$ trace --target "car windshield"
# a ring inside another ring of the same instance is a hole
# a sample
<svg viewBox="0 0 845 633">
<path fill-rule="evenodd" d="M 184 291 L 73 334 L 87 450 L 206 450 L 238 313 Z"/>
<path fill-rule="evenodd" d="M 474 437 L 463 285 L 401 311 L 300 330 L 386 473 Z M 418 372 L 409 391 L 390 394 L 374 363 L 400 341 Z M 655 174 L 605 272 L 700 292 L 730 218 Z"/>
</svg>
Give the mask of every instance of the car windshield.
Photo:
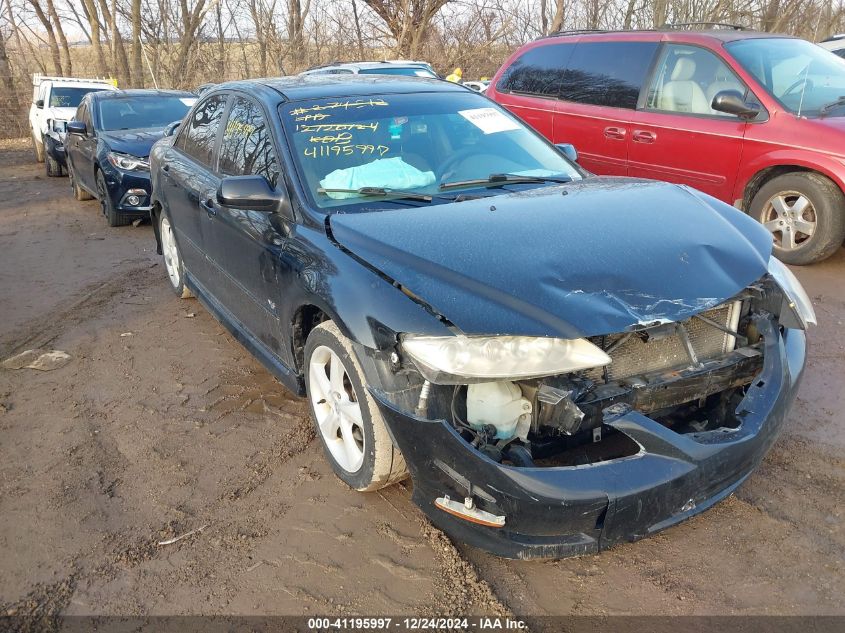
<svg viewBox="0 0 845 633">
<path fill-rule="evenodd" d="M 825 116 L 845 116 L 845 107 L 834 106 L 839 98 L 845 96 L 845 61 L 830 52 L 805 40 L 785 38 L 742 39 L 728 44 L 727 48 L 742 66 L 758 80 L 769 93 L 785 108 L 795 114 L 811 117 Z"/>
<path fill-rule="evenodd" d="M 306 187 L 314 204 L 322 208 L 361 206 L 404 203 L 435 203 L 452 200 L 470 190 L 481 195 L 516 188 L 580 179 L 580 171 L 541 137 L 512 115 L 476 92 L 441 92 L 307 100 L 281 105 L 280 112 Z"/>
<path fill-rule="evenodd" d="M 163 128 L 172 122 L 182 119 L 197 98 L 185 96 L 181 97 L 173 96 L 149 95 L 147 96 L 131 96 L 116 98 L 102 99 L 99 108 L 99 129 L 105 131 L 111 131 L 133 129 L 142 129 Z"/>
<path fill-rule="evenodd" d="M 359 74 L 399 75 L 408 76 L 414 76 L 431 78 L 435 78 L 438 76 L 422 66 L 412 66 L 408 67 L 402 66 L 384 66 L 373 68 L 364 68 L 359 70 Z"/>
<path fill-rule="evenodd" d="M 50 92 L 49 107 L 67 107 L 74 108 L 78 107 L 83 97 L 88 93 L 101 91 L 105 88 L 75 87 L 66 87 L 54 86 Z"/>
</svg>

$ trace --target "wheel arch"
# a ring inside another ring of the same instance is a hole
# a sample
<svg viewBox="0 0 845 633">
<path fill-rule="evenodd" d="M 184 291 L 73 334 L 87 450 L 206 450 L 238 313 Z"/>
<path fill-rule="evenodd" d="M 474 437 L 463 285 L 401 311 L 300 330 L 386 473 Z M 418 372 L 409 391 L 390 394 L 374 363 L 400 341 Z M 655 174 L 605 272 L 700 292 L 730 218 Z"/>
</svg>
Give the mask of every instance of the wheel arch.
<svg viewBox="0 0 845 633">
<path fill-rule="evenodd" d="M 771 179 L 790 173 L 813 173 L 824 177 L 832 181 L 845 194 L 845 172 L 842 165 L 834 163 L 832 158 L 824 161 L 824 164 L 801 157 L 770 157 L 764 164 L 752 165 L 746 177 L 740 181 L 746 183 L 741 187 L 740 195 L 735 198 L 741 200 L 741 210 L 748 212 L 751 202 L 758 191 Z"/>
</svg>

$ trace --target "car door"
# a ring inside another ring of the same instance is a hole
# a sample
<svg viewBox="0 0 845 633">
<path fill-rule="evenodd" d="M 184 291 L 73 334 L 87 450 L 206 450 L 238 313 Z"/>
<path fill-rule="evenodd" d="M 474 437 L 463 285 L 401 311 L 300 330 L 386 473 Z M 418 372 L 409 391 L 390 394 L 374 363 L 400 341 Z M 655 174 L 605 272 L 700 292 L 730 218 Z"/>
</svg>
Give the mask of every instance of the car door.
<svg viewBox="0 0 845 633">
<path fill-rule="evenodd" d="M 73 160 L 74 175 L 85 188 L 92 192 L 96 192 L 95 175 L 95 162 L 97 150 L 97 132 L 93 124 L 94 118 L 92 114 L 97 102 L 89 100 L 80 107 L 80 121 L 86 124 L 86 131 L 84 135 L 77 135 Z"/>
<path fill-rule="evenodd" d="M 159 195 L 171 217 L 185 267 L 194 278 L 213 293 L 215 280 L 207 255 L 204 240 L 204 224 L 207 220 L 207 200 L 214 198 L 220 180 L 216 172 L 214 151 L 220 135 L 220 127 L 225 111 L 228 95 L 224 93 L 216 93 L 205 98 L 190 111 L 173 144 L 164 153 L 159 181 Z"/>
<path fill-rule="evenodd" d="M 287 240 L 287 228 L 283 219 L 274 213 L 226 206 L 210 199 L 214 211 L 209 215 L 207 245 L 209 256 L 217 264 L 222 302 L 243 327 L 286 362 L 279 323 L 280 280 L 286 276 L 280 268 L 283 264 L 282 254 Z M 218 168 L 222 177 L 252 175 L 263 176 L 273 188 L 283 186 L 278 152 L 268 114 L 256 101 L 245 95 L 234 94 L 219 149 Z"/>
<path fill-rule="evenodd" d="M 744 134 L 749 123 L 737 116 L 715 111 L 710 106 L 716 93 L 722 90 L 737 90 L 753 101 L 754 97 L 723 60 L 711 51 L 697 46 L 666 42 L 660 52 L 648 89 L 640 101 L 640 108 L 633 117 L 631 133 L 628 141 L 629 175 L 656 179 L 689 185 L 729 203 L 733 202 L 731 198 L 742 154 Z"/>
<path fill-rule="evenodd" d="M 631 123 L 639 96 L 659 44 L 652 41 L 580 41 L 574 45 L 563 77 L 554 120 L 553 143 L 572 143 L 578 151 L 580 165 L 593 172 L 602 175 L 627 175 L 628 141 Z"/>
</svg>

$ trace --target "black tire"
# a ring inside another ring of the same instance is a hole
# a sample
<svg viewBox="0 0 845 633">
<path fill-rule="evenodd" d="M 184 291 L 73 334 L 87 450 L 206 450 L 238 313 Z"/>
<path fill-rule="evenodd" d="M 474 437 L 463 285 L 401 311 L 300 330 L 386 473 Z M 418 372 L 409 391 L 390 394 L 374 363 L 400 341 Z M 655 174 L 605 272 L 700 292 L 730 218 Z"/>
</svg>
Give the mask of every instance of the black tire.
<svg viewBox="0 0 845 633">
<path fill-rule="evenodd" d="M 102 171 L 97 170 L 96 175 L 97 195 L 103 214 L 106 218 L 110 227 L 124 226 L 130 224 L 131 220 L 120 214 L 115 209 L 114 204 L 108 191 Z"/>
<path fill-rule="evenodd" d="M 80 186 L 76 179 L 72 164 L 68 159 L 67 167 L 69 182 L 75 199 L 78 201 L 84 201 L 91 200 L 93 197 L 84 189 Z"/>
<path fill-rule="evenodd" d="M 845 239 L 845 197 L 836 184 L 824 176 L 813 172 L 792 172 L 773 178 L 764 184 L 752 199 L 748 213 L 772 231 L 774 239 L 774 255 L 783 262 L 795 265 L 806 265 L 824 260 L 837 251 Z"/>
<path fill-rule="evenodd" d="M 35 152 L 36 160 L 39 164 L 45 162 L 45 153 L 43 145 L 43 141 L 39 142 L 34 135 L 32 138 L 33 147 Z"/>
<path fill-rule="evenodd" d="M 349 339 L 344 336 L 332 321 L 326 321 L 314 328 L 308 337 L 304 351 L 306 390 L 313 419 L 327 458 L 337 476 L 351 487 L 359 491 L 373 491 L 393 484 L 406 478 L 408 474 L 406 464 L 400 450 L 394 446 L 378 407 L 366 387 L 363 371 Z M 324 353 L 324 347 L 332 351 L 339 359 L 345 371 L 344 386 L 348 396 L 359 405 L 361 414 L 360 430 L 363 447 L 363 461 L 354 472 L 347 471 L 333 456 L 318 422 L 318 414 L 315 408 L 315 389 L 312 385 L 311 367 L 315 352 Z"/>
<path fill-rule="evenodd" d="M 43 148 L 45 159 L 45 169 L 47 177 L 59 177 L 63 175 L 63 166 L 51 156 L 47 151 L 45 141 L 45 147 Z"/>
<path fill-rule="evenodd" d="M 165 270 L 167 274 L 170 287 L 178 297 L 185 299 L 193 297 L 193 293 L 184 285 L 185 271 L 183 261 L 172 229 L 172 225 L 168 214 L 163 209 L 157 216 L 159 235 L 162 241 L 162 251 L 165 261 Z M 172 251 L 169 247 L 171 243 L 172 239 Z"/>
</svg>

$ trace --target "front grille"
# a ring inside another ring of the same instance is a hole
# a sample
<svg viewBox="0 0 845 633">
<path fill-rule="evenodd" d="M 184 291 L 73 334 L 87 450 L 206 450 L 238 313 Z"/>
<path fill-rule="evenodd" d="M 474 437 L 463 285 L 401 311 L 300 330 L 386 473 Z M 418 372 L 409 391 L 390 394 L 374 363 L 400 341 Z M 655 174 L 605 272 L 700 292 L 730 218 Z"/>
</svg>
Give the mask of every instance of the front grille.
<svg viewBox="0 0 845 633">
<path fill-rule="evenodd" d="M 630 336 L 610 353 L 612 363 L 606 367 L 607 381 L 613 381 L 653 372 L 687 367 L 691 364 L 682 340 L 678 334 L 671 334 L 663 338 L 647 340 L 640 332 Z M 682 322 L 688 333 L 691 344 L 699 360 L 706 360 L 718 357 L 729 351 L 735 344 L 732 336 L 697 318 L 693 317 Z M 735 329 L 733 318 L 740 307 L 740 301 L 721 305 L 701 313 L 705 317 L 730 329 Z M 626 332 L 602 337 L 594 337 L 589 339 L 604 350 L 612 349 L 615 344 L 626 336 Z M 605 368 L 598 367 L 586 372 L 587 377 L 597 382 L 604 382 Z"/>
</svg>

